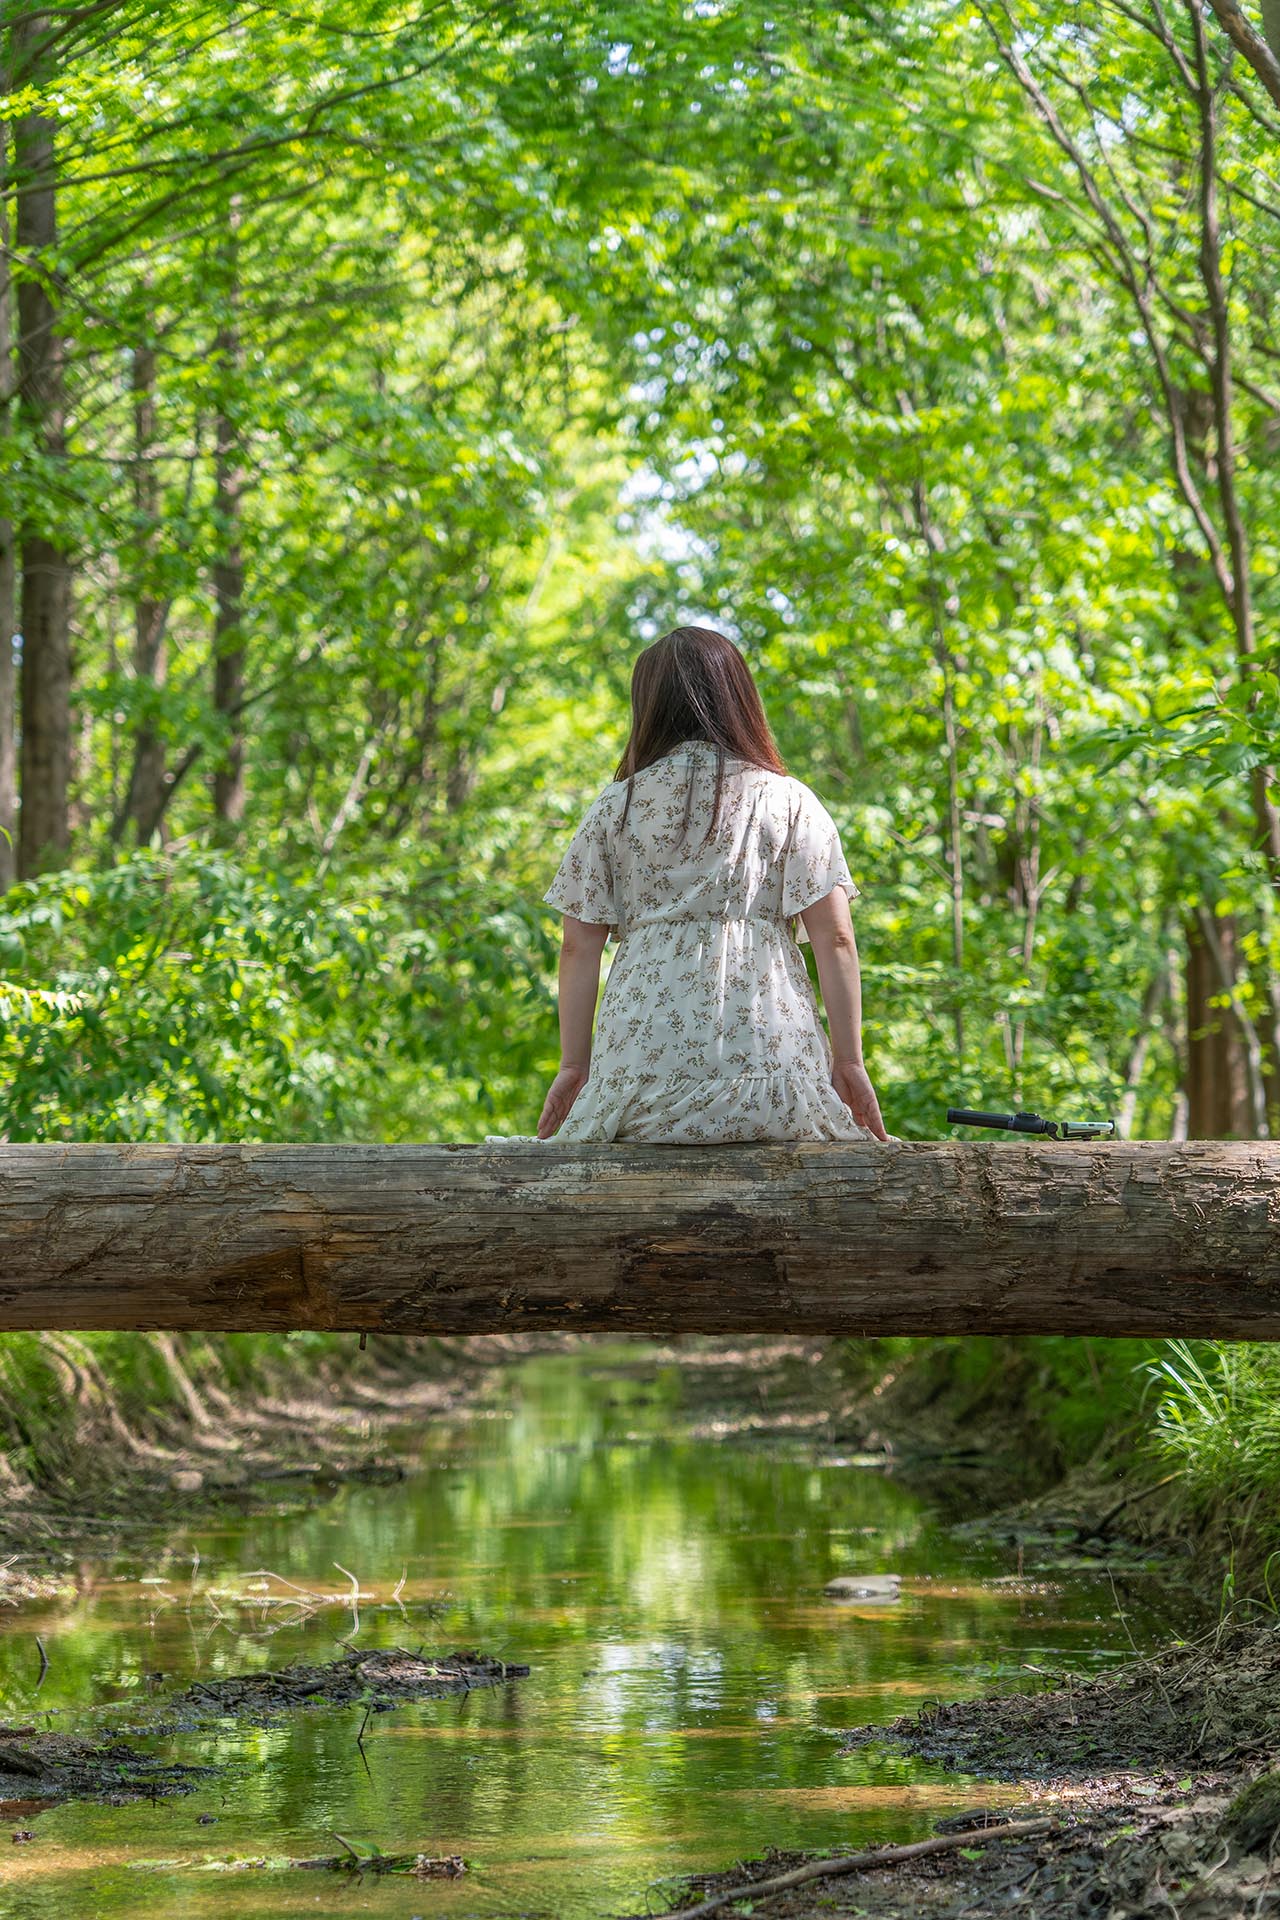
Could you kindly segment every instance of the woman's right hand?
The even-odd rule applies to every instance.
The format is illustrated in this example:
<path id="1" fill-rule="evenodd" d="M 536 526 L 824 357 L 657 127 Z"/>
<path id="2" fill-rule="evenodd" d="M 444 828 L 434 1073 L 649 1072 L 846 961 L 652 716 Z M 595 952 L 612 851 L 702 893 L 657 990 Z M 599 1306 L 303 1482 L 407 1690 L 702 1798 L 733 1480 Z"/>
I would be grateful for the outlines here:
<path id="1" fill-rule="evenodd" d="M 587 1080 L 589 1072 L 587 1067 L 568 1066 L 560 1069 L 548 1091 L 537 1127 L 537 1138 L 548 1139 L 558 1131 Z"/>
<path id="2" fill-rule="evenodd" d="M 876 1139 L 887 1143 L 889 1139 L 881 1116 L 878 1099 L 862 1062 L 849 1062 L 835 1061 L 832 1068 L 831 1083 L 857 1123 L 867 1129 Z"/>

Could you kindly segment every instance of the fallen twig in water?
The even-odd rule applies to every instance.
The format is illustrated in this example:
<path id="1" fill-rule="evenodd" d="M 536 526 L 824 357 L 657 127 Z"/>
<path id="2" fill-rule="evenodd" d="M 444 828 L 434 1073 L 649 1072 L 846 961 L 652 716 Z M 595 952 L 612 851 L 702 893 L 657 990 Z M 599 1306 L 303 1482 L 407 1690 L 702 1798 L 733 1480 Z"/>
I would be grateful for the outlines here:
<path id="1" fill-rule="evenodd" d="M 401 1598 L 408 1572 L 403 1572 L 392 1594 L 380 1601 L 376 1590 L 361 1588 L 356 1575 L 340 1567 L 349 1585 L 337 1592 L 300 1585 L 269 1568 L 257 1568 L 197 1588 L 194 1579 L 185 1597 L 163 1593 L 164 1603 L 194 1617 L 207 1610 L 216 1626 L 232 1620 L 236 1613 L 258 1616 L 254 1629 L 238 1622 L 235 1630 L 267 1639 L 284 1628 L 297 1627 L 326 1609 L 346 1609 L 351 1619 L 347 1638 L 339 1639 L 339 1644 L 350 1645 L 350 1637 L 361 1630 L 361 1608 L 380 1614 L 394 1608 L 405 1622 L 412 1614 L 437 1617 L 448 1608 L 446 1595 L 407 1603 Z M 143 1584 L 153 1587 L 165 1584 L 162 1578 L 155 1575 Z M 267 1583 L 275 1583 L 280 1590 L 272 1590 Z"/>
<path id="2" fill-rule="evenodd" d="M 352 1593 L 350 1599 L 352 1618 L 351 1636 L 357 1636 L 360 1631 L 359 1603 L 361 1596 L 360 1584 L 357 1577 L 335 1560 L 332 1565 L 351 1582 Z"/>
<path id="3" fill-rule="evenodd" d="M 834 1877 L 856 1871 L 891 1866 L 952 1849 L 986 1845 L 1003 1838 L 1025 1838 L 1050 1832 L 1057 1825 L 1053 1819 L 1045 1817 L 939 1836 L 903 1846 L 877 1849 L 811 1862 L 770 1879 L 734 1885 L 691 1908 L 683 1908 L 665 1916 L 663 1920 L 700 1920 L 735 1901 L 769 1895 L 815 1879 Z"/>

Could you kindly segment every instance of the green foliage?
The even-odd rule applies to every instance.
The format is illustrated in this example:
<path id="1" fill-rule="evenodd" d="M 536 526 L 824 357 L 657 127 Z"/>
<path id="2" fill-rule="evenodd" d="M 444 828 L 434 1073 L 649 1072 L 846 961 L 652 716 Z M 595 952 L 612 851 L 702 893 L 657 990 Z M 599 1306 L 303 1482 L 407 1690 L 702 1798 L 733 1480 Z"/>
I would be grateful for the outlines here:
<path id="1" fill-rule="evenodd" d="M 1280 857 L 1264 845 L 1280 707 L 1280 491 L 1273 112 L 1203 10 L 957 9 L 935 0 L 877 12 L 665 1 L 407 10 L 377 0 L 216 19 L 187 0 L 69 15 L 6 109 L 54 120 L 59 240 L 46 261 L 14 249 L 10 271 L 55 293 L 66 380 L 65 435 L 40 437 L 28 404 L 0 413 L 0 520 L 58 541 L 75 563 L 73 863 L 0 901 L 0 1130 L 15 1139 L 448 1139 L 530 1130 L 555 1059 L 555 921 L 539 903 L 567 835 L 619 756 L 635 647 L 680 619 L 720 623 L 743 645 L 791 768 L 831 805 L 858 885 L 868 1052 L 892 1132 L 936 1136 L 948 1103 L 1116 1113 L 1128 1135 L 1280 1130 Z M 1266 1353 L 1162 1357 L 1159 1445 L 1196 1477 L 1259 1489 L 1273 1470 Z M 1018 1379 L 1064 1459 L 1143 1414 L 1140 1348 L 1026 1346 Z M 241 699 L 216 695 L 215 585 L 236 560 Z M 1008 1351 L 978 1342 L 944 1360 L 967 1392 L 987 1392 Z M 1191 1108 L 1193 1050 L 1238 1091 L 1228 1120 Z M 211 788 L 242 753 L 244 818 L 215 813 Z M 1222 962 L 1207 991 L 1189 981 L 1211 935 Z M 159 765 L 153 819 L 137 798 L 148 757 Z"/>
<path id="2" fill-rule="evenodd" d="M 22 523 L 36 491 L 77 558 L 78 863 L 109 867 L 135 836 L 130 797 L 143 741 L 158 743 L 166 774 L 159 836 L 176 862 L 238 836 L 246 888 L 281 889 L 262 909 L 288 1016 L 273 1044 L 270 997 L 188 1018 L 174 1043 L 190 1062 L 166 1096 L 111 1087 L 107 1125 L 132 1133 L 342 1128 L 461 1137 L 529 1128 L 554 1051 L 542 893 L 560 841 L 620 750 L 635 642 L 686 616 L 726 624 L 747 650 L 789 761 L 833 806 L 859 883 L 868 1037 L 895 1132 L 932 1136 L 949 1102 L 1119 1110 L 1127 1132 L 1162 1135 L 1178 1122 L 1191 1018 L 1178 975 L 1187 919 L 1205 902 L 1231 931 L 1234 1003 L 1273 1051 L 1280 927 L 1257 847 L 1255 774 L 1276 733 L 1276 495 L 1268 274 L 1276 256 L 1263 121 L 1244 89 L 1218 95 L 1216 191 L 1232 341 L 1238 500 L 1256 616 L 1251 671 L 1221 579 L 1225 508 L 1213 443 L 1214 311 L 1192 181 L 1203 156 L 1190 21 L 1112 20 L 1060 36 L 1053 13 L 1025 0 L 1016 48 L 984 17 L 923 0 L 888 20 L 672 5 L 404 13 L 385 5 L 217 24 L 179 0 L 61 38 L 56 59 L 14 106 L 56 102 L 70 429 L 55 477 L 15 422 L 0 467 L 0 510 Z M 245 571 L 246 706 L 232 714 L 212 700 L 212 576 L 233 532 Z M 76 1125 L 65 1056 L 51 1043 L 26 1059 L 21 1126 Z M 357 984 L 387 997 L 377 1117 L 348 1051 L 372 1040 L 350 1006 Z M 208 781 L 242 733 L 249 806 L 238 835 L 210 822 Z M 487 934 L 427 922 L 422 875 L 439 888 L 493 916 Z M 402 963 L 451 1016 L 424 1029 L 399 1002 Z M 162 610 L 164 669 L 140 662 L 129 628 L 151 605 Z M 1184 465 L 1172 468 L 1164 377 L 1183 399 Z M 216 491 L 216 433 L 230 435 L 234 493 Z M 243 1095 L 225 1084 L 239 1045 L 253 1058 Z M 382 972 L 351 943 L 360 916 Z M 1135 262 L 1155 308 L 1134 306 Z"/>
<path id="3" fill-rule="evenodd" d="M 290 874 L 274 863 L 237 860 L 217 850 L 188 849 L 177 858 L 142 851 L 102 871 L 48 876 L 13 888 L 0 908 L 0 964 L 54 983 L 27 1003 L 15 998 L 0 1031 L 0 1121 L 9 1139 L 301 1139 L 397 1132 L 412 1125 L 440 1083 L 460 1082 L 456 1111 L 465 1114 L 464 1089 L 483 1102 L 489 1086 L 482 1067 L 489 1029 L 507 1032 L 506 1059 L 497 1083 L 528 1070 L 528 1049 L 545 1052 L 540 1022 L 527 1021 L 535 965 L 549 954 L 545 926 L 518 898 L 497 907 L 450 871 L 395 875 L 395 885 Z M 387 1052 L 405 1075 L 426 1074 L 425 1089 L 402 1082 L 397 1108 L 388 1112 Z"/>
<path id="4" fill-rule="evenodd" d="M 1188 1497 L 1202 1513 L 1217 1507 L 1251 1517 L 1268 1533 L 1280 1535 L 1280 1356 L 1271 1345 L 1174 1341 L 1148 1371 L 1160 1392 L 1155 1409 L 1153 1439 L 1159 1454 L 1181 1472 Z"/>

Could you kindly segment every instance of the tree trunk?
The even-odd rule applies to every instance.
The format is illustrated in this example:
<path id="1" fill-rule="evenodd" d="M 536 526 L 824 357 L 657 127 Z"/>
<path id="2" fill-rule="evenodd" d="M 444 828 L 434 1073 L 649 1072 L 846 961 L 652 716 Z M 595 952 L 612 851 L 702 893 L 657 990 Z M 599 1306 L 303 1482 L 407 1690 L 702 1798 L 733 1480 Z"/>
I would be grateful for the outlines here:
<path id="1" fill-rule="evenodd" d="M 0 1147 L 0 1328 L 361 1329 L 420 1334 L 569 1328 L 620 1333 L 1069 1334 L 1280 1339 L 1280 1147 L 1270 1145 L 829 1143 L 683 1147 L 514 1141 L 498 1145 L 12 1145 Z"/>
<path id="2" fill-rule="evenodd" d="M 1259 33 L 1236 0 L 1209 0 L 1209 4 L 1232 43 L 1249 63 L 1274 101 L 1280 106 L 1280 0 L 1261 0 L 1264 32 Z"/>
<path id="3" fill-rule="evenodd" d="M 217 818 L 229 827 L 237 827 L 243 817 L 246 797 L 244 764 L 245 750 L 242 710 L 245 688 L 245 650 L 243 636 L 244 569 L 239 529 L 239 484 L 235 464 L 233 430 L 227 416 L 219 412 L 216 423 L 217 444 L 215 489 L 216 507 L 220 525 L 224 528 L 222 552 L 213 569 L 215 604 L 214 641 L 214 702 L 216 711 L 227 721 L 227 739 L 214 778 L 214 804 Z"/>
<path id="4" fill-rule="evenodd" d="M 1219 205 L 1218 90 L 1210 68 L 1200 0 L 1191 0 L 1190 12 L 1195 37 L 1197 104 L 1200 121 L 1199 183 L 1201 231 L 1199 262 L 1213 344 L 1211 352 L 1202 349 L 1212 393 L 1215 441 L 1211 472 L 1217 493 L 1230 577 L 1225 597 L 1234 632 L 1242 684 L 1250 686 L 1258 666 L 1252 583 L 1251 540 L 1239 491 L 1235 427 L 1234 347 L 1229 287 L 1223 269 Z M 1274 770 L 1259 766 L 1250 773 L 1249 798 L 1254 817 L 1256 841 L 1265 856 L 1272 885 L 1280 894 L 1280 811 L 1271 800 Z M 1259 697 L 1255 689 L 1250 701 L 1251 711 Z"/>
<path id="5" fill-rule="evenodd" d="M 1148 1053 L 1153 1024 L 1168 990 L 1168 975 L 1164 965 L 1157 965 L 1144 991 L 1134 1038 L 1125 1073 L 1124 1091 L 1117 1114 L 1117 1130 L 1120 1138 L 1128 1140 L 1131 1136 L 1137 1107 L 1138 1095 Z"/>
<path id="6" fill-rule="evenodd" d="M 14 639 L 17 629 L 17 577 L 14 527 L 8 519 L 0 518 L 0 893 L 8 889 L 15 881 L 17 869 L 17 683 Z M 0 119 L 0 434 L 9 435 L 15 391 L 13 360 L 12 291 L 9 262 L 11 238 L 7 201 L 9 148 L 7 124 Z M 0 91 L 8 92 L 7 50 L 0 46 Z"/>
<path id="7" fill-rule="evenodd" d="M 12 886 L 17 876 L 17 677 L 14 637 L 17 627 L 16 561 L 13 526 L 9 521 L 0 519 L 0 893 Z"/>
<path id="8" fill-rule="evenodd" d="M 1254 1132 L 1244 1037 L 1232 1006 L 1210 1004 L 1227 993 L 1220 968 L 1195 915 L 1186 924 L 1185 974 L 1187 1049 L 1188 1138 L 1205 1140 L 1250 1139 Z M 1234 924 L 1229 917 L 1216 922 L 1219 947 L 1225 967 L 1234 969 L 1235 941 Z"/>
<path id="9" fill-rule="evenodd" d="M 153 462 L 156 434 L 155 351 L 147 345 L 134 349 L 131 371 L 134 435 L 133 505 L 138 529 L 139 558 L 134 593 L 134 633 L 133 662 L 135 679 L 144 689 L 160 689 L 164 684 L 167 666 L 166 630 L 167 608 L 151 589 L 151 553 L 157 516 L 158 491 Z M 145 713 L 135 732 L 130 780 L 123 812 L 140 847 L 149 843 L 162 817 L 165 803 L 165 749 L 154 718 Z"/>
<path id="10" fill-rule="evenodd" d="M 219 392 L 215 421 L 215 516 L 220 547 L 213 571 L 215 606 L 214 631 L 214 706 L 227 725 L 226 741 L 213 780 L 214 807 L 219 822 L 233 831 L 243 819 L 246 795 L 243 710 L 246 658 L 243 631 L 245 577 L 241 539 L 241 504 L 243 478 L 240 467 L 238 435 L 233 414 L 240 359 L 240 338 L 235 316 L 236 291 L 235 207 L 231 214 L 231 232 L 224 255 L 228 270 L 226 291 L 227 315 L 215 339 L 215 355 Z"/>
<path id="11" fill-rule="evenodd" d="M 69 555 L 46 516 L 20 528 L 22 666 L 21 671 L 21 802 L 18 867 L 23 878 L 63 862 L 69 847 L 69 816 L 71 654 L 69 629 L 71 573 Z M 35 113 L 20 117 L 13 126 L 16 188 L 16 250 L 22 268 L 18 286 L 18 395 L 21 412 L 46 463 L 56 465 L 66 457 L 63 346 L 58 327 L 54 121 Z M 32 13 L 11 27 L 11 69 L 15 85 L 38 77 L 40 39 L 48 33 L 52 16 Z M 50 488 L 40 489 L 46 506 Z"/>

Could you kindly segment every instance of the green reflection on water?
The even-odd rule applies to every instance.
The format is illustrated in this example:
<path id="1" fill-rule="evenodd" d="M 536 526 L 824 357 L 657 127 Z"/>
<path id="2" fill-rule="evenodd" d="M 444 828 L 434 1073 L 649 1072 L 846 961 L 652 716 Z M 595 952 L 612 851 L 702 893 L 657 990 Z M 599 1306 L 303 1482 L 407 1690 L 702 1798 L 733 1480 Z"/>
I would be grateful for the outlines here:
<path id="1" fill-rule="evenodd" d="M 0 1912 L 24 1915 L 371 1913 L 594 1916 L 638 1905 L 654 1880 L 773 1845 L 822 1849 L 922 1835 L 946 1809 L 1003 1796 L 875 1746 L 842 1756 L 839 1731 L 987 1685 L 993 1668 L 1093 1664 L 1127 1653 L 1143 1621 L 1120 1623 L 1106 1578 L 1072 1575 L 1061 1593 L 1015 1595 L 989 1584 L 1012 1560 L 956 1547 L 912 1494 L 880 1473 L 822 1460 L 803 1444 L 687 1437 L 680 1418 L 682 1376 L 633 1350 L 533 1359 L 504 1376 L 496 1405 L 422 1436 L 414 1473 L 403 1485 L 350 1488 L 324 1507 L 180 1533 L 148 1559 L 124 1558 L 95 1569 L 76 1600 L 6 1616 L 0 1631 L 4 1717 L 117 1701 L 122 1719 L 164 1687 L 301 1658 L 326 1660 L 353 1626 L 344 1567 L 360 1581 L 359 1644 L 476 1648 L 533 1665 L 533 1674 L 504 1688 L 398 1710 L 370 1721 L 361 1760 L 357 1712 L 311 1709 L 269 1728 L 183 1735 L 166 1748 L 178 1759 L 226 1763 L 218 1784 L 157 1805 L 56 1807 L 34 1821 L 35 1840 L 5 1860 Z M 306 1873 L 193 1871 L 212 1859 L 335 1853 L 333 1832 L 386 1850 L 464 1854 L 472 1871 L 460 1882 L 350 1881 Z M 822 1598 L 827 1579 L 849 1572 L 899 1571 L 904 1597 L 894 1606 L 835 1606 Z M 51 1666 L 37 1701 L 34 1632 L 48 1644 Z M 283 1583 L 330 1596 L 314 1609 Z"/>

